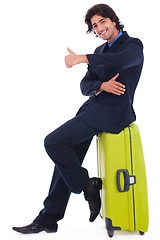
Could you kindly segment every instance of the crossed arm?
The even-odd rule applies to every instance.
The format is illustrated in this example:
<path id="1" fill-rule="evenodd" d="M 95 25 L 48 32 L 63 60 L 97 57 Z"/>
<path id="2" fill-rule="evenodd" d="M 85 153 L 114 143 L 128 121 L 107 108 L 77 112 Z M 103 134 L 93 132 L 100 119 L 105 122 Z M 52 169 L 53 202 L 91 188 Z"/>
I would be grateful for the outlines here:
<path id="1" fill-rule="evenodd" d="M 117 74 L 107 82 L 103 82 L 100 87 L 101 88 L 97 89 L 97 93 L 100 92 L 105 91 L 113 94 L 118 95 L 124 94 L 125 90 L 125 86 L 116 80 L 118 78 L 119 74 L 119 73 Z M 88 59 L 86 55 L 78 55 L 73 52 L 68 48 L 67 49 L 69 53 L 70 54 L 66 56 L 65 59 L 66 66 L 69 68 L 73 67 L 73 66 L 81 63 L 85 63 L 89 64 L 89 63 Z"/>

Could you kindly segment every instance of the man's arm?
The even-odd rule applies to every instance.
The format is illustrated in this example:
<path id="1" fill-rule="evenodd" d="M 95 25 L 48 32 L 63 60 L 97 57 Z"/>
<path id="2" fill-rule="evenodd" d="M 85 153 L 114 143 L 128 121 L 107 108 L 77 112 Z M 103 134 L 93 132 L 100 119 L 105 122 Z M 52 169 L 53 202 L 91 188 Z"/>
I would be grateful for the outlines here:
<path id="1" fill-rule="evenodd" d="M 116 53 L 115 52 L 111 53 L 103 53 L 101 54 L 97 53 L 84 55 L 78 55 L 73 52 L 68 48 L 68 52 L 71 53 L 65 57 L 66 67 L 70 68 L 77 64 L 84 63 L 85 63 L 89 64 L 92 68 L 105 67 L 110 68 L 117 69 L 117 71 L 135 66 L 139 64 L 143 61 L 143 46 L 140 40 L 135 38 L 128 41 L 128 42 L 125 47 L 124 50 Z"/>
<path id="2" fill-rule="evenodd" d="M 83 79 L 80 84 L 81 90 L 83 95 L 88 96 L 90 96 L 96 94 L 96 95 L 103 91 L 117 95 L 119 95 L 124 94 L 125 90 L 125 85 L 124 85 L 117 81 L 116 82 L 117 77 L 118 79 L 119 73 L 117 74 L 112 78 L 108 81 L 107 82 L 103 82 L 95 78 L 95 74 L 91 74 L 93 73 L 88 71 Z"/>
<path id="3" fill-rule="evenodd" d="M 81 91 L 83 95 L 88 96 L 94 95 L 97 90 L 101 87 L 102 83 L 102 81 L 100 81 L 99 77 L 96 73 L 96 72 L 91 70 L 89 64 L 88 66 L 88 70 L 86 74 L 82 80 L 80 84 Z"/>
<path id="4" fill-rule="evenodd" d="M 103 82 L 97 79 L 96 78 L 95 74 L 94 72 L 94 77 L 89 70 L 86 74 L 86 75 L 83 80 L 82 80 L 80 85 L 81 89 L 83 95 L 92 95 L 96 92 L 99 93 L 103 91 L 105 91 L 113 94 L 118 95 L 124 94 L 125 90 L 125 86 L 119 82 L 116 81 L 119 75 L 119 73 L 112 78 L 107 82 Z M 76 54 L 68 48 L 67 49 L 70 54 L 69 55 L 65 57 L 66 66 L 69 68 L 77 64 L 84 63 L 89 63 L 86 55 L 78 55 Z M 95 55 L 97 54 L 93 54 L 91 55 Z"/>
<path id="5" fill-rule="evenodd" d="M 90 67 L 95 69 L 96 68 L 103 67 L 116 69 L 118 71 L 132 67 L 133 67 L 143 62 L 143 46 L 140 40 L 138 39 L 132 39 L 125 45 L 123 50 L 119 52 L 108 53 L 98 54 L 99 53 L 93 54 L 88 54 L 86 55 L 88 59 Z"/>

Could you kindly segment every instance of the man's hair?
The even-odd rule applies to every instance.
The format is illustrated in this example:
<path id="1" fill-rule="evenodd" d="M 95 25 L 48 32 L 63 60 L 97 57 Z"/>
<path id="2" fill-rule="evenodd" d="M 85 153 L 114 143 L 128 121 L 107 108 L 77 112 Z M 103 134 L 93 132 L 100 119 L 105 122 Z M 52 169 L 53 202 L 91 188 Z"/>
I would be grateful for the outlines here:
<path id="1" fill-rule="evenodd" d="M 111 21 L 116 23 L 116 27 L 118 30 L 122 30 L 123 32 L 124 25 L 120 23 L 119 19 L 112 8 L 105 4 L 99 4 L 95 5 L 88 10 L 85 17 L 85 22 L 88 26 L 87 34 L 88 33 L 89 33 L 93 31 L 93 28 L 91 23 L 91 19 L 94 15 L 98 15 L 106 18 L 110 18 Z"/>

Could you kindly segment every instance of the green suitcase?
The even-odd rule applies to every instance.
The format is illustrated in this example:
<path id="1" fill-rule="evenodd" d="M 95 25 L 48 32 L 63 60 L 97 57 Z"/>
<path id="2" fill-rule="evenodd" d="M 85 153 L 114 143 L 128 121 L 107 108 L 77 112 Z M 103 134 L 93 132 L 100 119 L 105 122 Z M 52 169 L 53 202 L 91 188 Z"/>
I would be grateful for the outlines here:
<path id="1" fill-rule="evenodd" d="M 110 237 L 114 236 L 114 230 L 118 230 L 139 231 L 142 236 L 148 229 L 149 216 L 148 211 L 148 201 L 147 186 L 145 166 L 143 152 L 139 130 L 136 124 L 132 123 L 118 134 L 113 134 L 104 132 L 99 134 L 97 139 L 98 147 L 98 167 L 99 177 L 101 177 L 103 184 L 101 195 L 102 206 L 101 209 L 101 214 L 106 224 L 106 228 Z"/>

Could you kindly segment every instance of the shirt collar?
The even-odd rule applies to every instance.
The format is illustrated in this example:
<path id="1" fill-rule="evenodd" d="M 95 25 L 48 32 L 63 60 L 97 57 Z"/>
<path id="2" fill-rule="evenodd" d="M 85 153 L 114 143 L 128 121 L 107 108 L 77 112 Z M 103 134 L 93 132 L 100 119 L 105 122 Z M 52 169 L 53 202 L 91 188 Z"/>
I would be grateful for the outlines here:
<path id="1" fill-rule="evenodd" d="M 120 31 L 116 38 L 110 43 L 108 43 L 108 46 L 111 47 L 116 40 L 123 34 L 122 31 Z"/>

